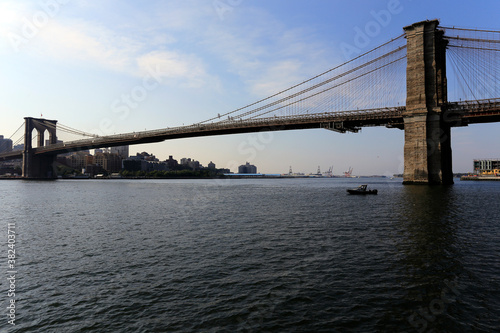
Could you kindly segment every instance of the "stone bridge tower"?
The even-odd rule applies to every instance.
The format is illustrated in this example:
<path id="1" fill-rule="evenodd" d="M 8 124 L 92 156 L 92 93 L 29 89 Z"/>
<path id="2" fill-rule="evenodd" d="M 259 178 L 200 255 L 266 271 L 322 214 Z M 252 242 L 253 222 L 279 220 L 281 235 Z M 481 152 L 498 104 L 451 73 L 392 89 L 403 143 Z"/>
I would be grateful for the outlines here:
<path id="1" fill-rule="evenodd" d="M 447 100 L 446 62 L 445 54 L 447 42 L 443 37 L 443 31 L 438 29 L 439 20 L 432 20 L 415 23 L 404 28 L 407 40 L 407 90 L 406 111 L 404 115 L 405 142 L 404 149 L 404 184 L 453 184 L 451 141 L 451 134 L 450 127 L 443 118 L 444 104 Z"/>
<path id="2" fill-rule="evenodd" d="M 44 154 L 39 156 L 34 154 L 34 149 L 32 146 L 32 133 L 33 129 L 36 129 L 38 134 L 37 139 L 38 147 L 43 147 L 45 142 L 44 134 L 47 130 L 49 134 L 49 143 L 54 145 L 57 141 L 56 130 L 57 121 L 29 117 L 25 117 L 25 130 L 24 145 L 23 158 L 22 177 L 28 179 L 52 179 L 57 178 L 54 163 L 56 159 L 56 155 L 52 155 Z"/>

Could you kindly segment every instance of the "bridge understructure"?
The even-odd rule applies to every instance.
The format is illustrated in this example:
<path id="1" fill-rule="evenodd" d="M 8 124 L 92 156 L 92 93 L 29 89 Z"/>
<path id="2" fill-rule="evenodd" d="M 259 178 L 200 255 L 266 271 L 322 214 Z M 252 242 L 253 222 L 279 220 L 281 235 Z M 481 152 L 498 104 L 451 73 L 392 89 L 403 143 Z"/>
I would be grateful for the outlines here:
<path id="1" fill-rule="evenodd" d="M 243 107 L 192 125 L 104 136 L 100 136 L 79 132 L 88 139 L 57 143 L 56 129 L 73 133 L 78 131 L 51 120 L 36 118 L 25 118 L 24 150 L 0 154 L 0 161 L 23 158 L 23 179 L 53 179 L 56 175 L 54 168 L 57 154 L 97 148 L 158 142 L 174 139 L 267 131 L 274 131 L 321 128 L 343 133 L 347 131 L 356 132 L 367 126 L 382 126 L 404 130 L 404 184 L 433 184 L 444 185 L 453 184 L 451 138 L 451 128 L 476 123 L 500 122 L 500 31 L 475 30 L 456 28 L 442 28 L 436 20 L 415 23 L 404 28 L 404 34 L 349 61 L 273 95 Z M 464 101 L 448 102 L 447 57 L 454 71 L 459 72 L 462 82 Z M 32 148 L 32 133 L 35 129 L 38 133 L 38 148 Z M 50 145 L 44 145 L 44 131 L 49 133 Z M 479 34 L 470 36 L 466 33 Z"/>

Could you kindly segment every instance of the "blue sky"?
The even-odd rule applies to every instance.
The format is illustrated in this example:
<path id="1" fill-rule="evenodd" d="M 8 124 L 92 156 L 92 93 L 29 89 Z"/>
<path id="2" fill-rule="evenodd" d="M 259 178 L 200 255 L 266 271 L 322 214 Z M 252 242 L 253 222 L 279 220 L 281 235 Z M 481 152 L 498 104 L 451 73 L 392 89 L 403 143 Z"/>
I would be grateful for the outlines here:
<path id="1" fill-rule="evenodd" d="M 233 0 L 120 1 L 51 0 L 35 1 L 3 0 L 0 4 L 0 134 L 9 137 L 28 116 L 56 119 L 65 125 L 96 134 L 109 134 L 161 128 L 194 123 L 248 104 L 340 64 L 357 54 L 345 52 L 346 45 L 355 46 L 356 31 L 376 21 L 376 15 L 388 12 L 378 32 L 357 50 L 362 53 L 401 34 L 403 26 L 426 19 L 439 18 L 442 25 L 499 30 L 500 1 L 420 1 L 412 0 L 355 1 Z M 131 147 L 129 152 L 149 151 L 161 159 L 191 157 L 205 165 L 212 161 L 219 167 L 234 167 L 247 161 L 256 165 L 261 172 L 284 173 L 292 166 L 294 172 L 315 172 L 318 166 L 324 171 L 333 166 L 337 175 L 353 166 L 355 175 L 402 173 L 404 134 L 401 130 L 381 128 L 364 128 L 359 134 L 340 134 L 324 130 L 285 131 L 268 134 L 248 134 L 176 140 Z M 455 172 L 471 171 L 473 158 L 500 157 L 498 123 L 453 129 L 452 136 Z"/>

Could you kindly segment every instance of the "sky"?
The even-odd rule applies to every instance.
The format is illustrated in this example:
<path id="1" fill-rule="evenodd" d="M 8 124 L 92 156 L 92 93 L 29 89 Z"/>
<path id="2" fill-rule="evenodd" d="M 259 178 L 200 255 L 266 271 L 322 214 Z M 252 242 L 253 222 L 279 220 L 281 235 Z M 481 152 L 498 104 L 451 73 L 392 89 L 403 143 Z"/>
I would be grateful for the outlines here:
<path id="1" fill-rule="evenodd" d="M 499 0 L 483 1 L 373 0 L 369 1 L 279 0 L 155 0 L 148 1 L 87 0 L 1 0 L 0 5 L 0 133 L 8 139 L 23 122 L 24 117 L 43 117 L 80 130 L 101 135 L 156 129 L 195 123 L 249 104 L 325 71 L 402 34 L 404 26 L 423 20 L 437 18 L 445 26 L 499 30 L 498 15 L 500 4 Z M 247 161 L 264 173 L 287 173 L 291 166 L 294 172 L 315 173 L 319 165 L 322 172 L 333 166 L 334 174 L 341 174 L 352 166 L 356 175 L 403 173 L 404 131 L 374 126 L 357 133 L 342 134 L 320 129 L 243 134 L 171 140 L 160 143 L 130 146 L 130 154 L 146 151 L 165 161 L 171 154 L 177 159 L 191 157 L 206 165 L 212 160 L 218 168 L 230 168 L 232 172 Z M 499 124 L 482 124 L 452 129 L 453 172 L 471 172 L 474 158 L 500 158 Z M 374 25 L 379 26 L 362 45 L 356 42 L 356 33 Z M 78 139 L 60 136 L 62 140 Z"/>

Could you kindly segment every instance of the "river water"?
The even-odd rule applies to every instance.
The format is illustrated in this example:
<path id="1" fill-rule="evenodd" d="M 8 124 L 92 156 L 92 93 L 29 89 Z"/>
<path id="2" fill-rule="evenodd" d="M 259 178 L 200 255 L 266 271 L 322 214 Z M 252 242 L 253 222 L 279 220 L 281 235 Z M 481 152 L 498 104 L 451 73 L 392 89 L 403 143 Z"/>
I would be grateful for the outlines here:
<path id="1" fill-rule="evenodd" d="M 410 332 L 500 332 L 500 182 L 459 182 L 450 187 L 402 186 L 401 179 L 324 179 L 165 180 L 118 180 L 0 181 L 0 199 L 2 259 L 0 332 L 7 332 Z M 367 182 L 380 193 L 375 196 L 348 196 L 345 190 Z M 15 232 L 15 264 L 8 268 L 8 223 Z M 12 281 L 15 285 L 15 295 L 8 296 Z M 15 311 L 7 308 L 15 300 Z"/>

